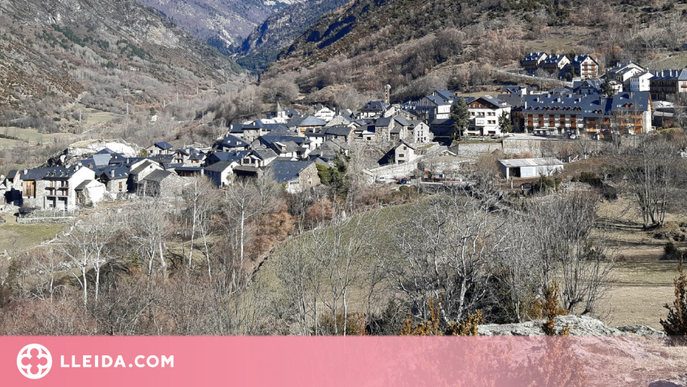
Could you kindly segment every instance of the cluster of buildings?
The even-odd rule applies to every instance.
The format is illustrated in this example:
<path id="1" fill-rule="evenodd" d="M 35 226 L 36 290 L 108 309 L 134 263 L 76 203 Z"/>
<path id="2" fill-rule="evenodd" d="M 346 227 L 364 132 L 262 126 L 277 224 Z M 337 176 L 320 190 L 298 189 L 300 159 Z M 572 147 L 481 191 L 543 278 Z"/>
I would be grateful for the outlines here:
<path id="1" fill-rule="evenodd" d="M 210 146 L 176 148 L 166 142 L 156 142 L 137 155 L 119 153 L 106 147 L 88 157 L 54 166 L 12 171 L 5 177 L 0 177 L 0 193 L 9 204 L 46 209 L 70 210 L 109 198 L 115 199 L 133 195 L 171 197 L 179 196 L 189 177 L 205 174 L 218 188 L 227 185 L 236 177 L 252 177 L 267 174 L 291 193 L 298 193 L 320 184 L 316 165 L 333 166 L 336 157 L 347 156 L 354 145 L 372 145 L 387 152 L 386 161 L 398 164 L 411 162 L 424 144 L 437 143 L 450 144 L 454 137 L 454 126 L 450 109 L 462 98 L 468 108 L 469 124 L 461 136 L 503 136 L 502 122 L 508 122 L 512 131 L 545 135 L 581 135 L 601 139 L 608 133 L 637 134 L 653 131 L 654 101 L 687 92 L 687 70 L 649 71 L 633 63 L 620 64 L 608 70 L 604 80 L 598 79 L 599 69 L 595 60 L 588 55 L 569 57 L 542 53 L 531 53 L 521 62 L 528 71 L 534 72 L 540 69 L 551 72 L 570 71 L 578 78 L 571 86 L 542 91 L 522 86 L 504 87 L 498 96 L 463 97 L 446 90 L 436 90 L 421 99 L 400 104 L 389 104 L 390 86 L 385 87 L 383 101 L 370 101 L 357 112 L 333 110 L 322 106 L 310 115 L 278 107 L 275 112 L 262 119 L 230 125 L 225 135 Z M 607 91 L 609 83 L 613 93 Z"/>
<path id="2" fill-rule="evenodd" d="M 687 93 L 687 69 L 669 70 L 648 70 L 634 63 L 621 63 L 607 70 L 606 75 L 612 85 L 613 91 L 650 92 L 652 99 L 657 100 L 664 100 L 676 99 L 680 94 Z"/>
<path id="3" fill-rule="evenodd" d="M 683 93 L 687 93 L 687 68 L 667 70 L 649 70 L 632 62 L 626 63 L 619 63 L 608 69 L 602 77 L 599 64 L 594 58 L 588 55 L 576 55 L 571 57 L 561 54 L 549 54 L 542 52 L 530 52 L 520 62 L 524 70 L 531 74 L 543 71 L 559 78 L 571 81 L 575 79 L 582 80 L 608 79 L 611 88 L 614 93 L 627 92 L 650 92 L 653 100 L 668 100 L 676 97 Z"/>
<path id="4" fill-rule="evenodd" d="M 533 74 L 540 70 L 546 72 L 559 78 L 566 78 L 570 80 L 574 78 L 587 79 L 599 78 L 600 66 L 596 59 L 588 55 L 575 55 L 571 57 L 561 54 L 548 54 L 544 52 L 533 52 L 526 55 L 521 61 L 521 65 L 528 73 Z"/>

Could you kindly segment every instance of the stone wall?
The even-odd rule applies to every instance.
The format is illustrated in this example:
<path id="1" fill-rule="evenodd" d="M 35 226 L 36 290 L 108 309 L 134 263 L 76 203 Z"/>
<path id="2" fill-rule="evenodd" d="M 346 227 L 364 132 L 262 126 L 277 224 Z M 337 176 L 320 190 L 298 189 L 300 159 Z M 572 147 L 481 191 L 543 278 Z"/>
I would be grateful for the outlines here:
<path id="1" fill-rule="evenodd" d="M 75 217 L 17 217 L 17 223 L 22 224 L 29 224 L 50 223 L 70 223 L 74 221 Z"/>

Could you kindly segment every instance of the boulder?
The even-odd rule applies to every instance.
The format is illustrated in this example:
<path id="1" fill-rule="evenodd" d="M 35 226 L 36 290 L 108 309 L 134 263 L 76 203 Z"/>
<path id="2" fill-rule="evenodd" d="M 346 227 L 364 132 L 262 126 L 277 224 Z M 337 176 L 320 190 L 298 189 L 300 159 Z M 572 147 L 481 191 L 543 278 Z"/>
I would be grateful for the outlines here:
<path id="1" fill-rule="evenodd" d="M 648 387 L 687 387 L 687 374 L 681 374 L 674 378 L 658 380 L 650 383 Z"/>
<path id="2" fill-rule="evenodd" d="M 641 325 L 631 325 L 629 326 L 625 326 L 617 327 L 618 330 L 622 332 L 629 333 L 641 336 L 655 336 L 660 337 L 665 336 L 665 332 L 647 326 Z"/>
<path id="3" fill-rule="evenodd" d="M 555 329 L 560 330 L 566 326 L 570 327 L 570 335 L 577 336 L 627 336 L 631 335 L 650 336 L 663 336 L 663 332 L 657 330 L 647 326 L 635 325 L 616 328 L 607 326 L 600 320 L 587 316 L 581 316 L 569 315 L 556 317 Z M 544 335 L 542 328 L 543 320 L 520 323 L 506 324 L 487 324 L 478 326 L 478 333 L 482 336 L 537 336 Z"/>

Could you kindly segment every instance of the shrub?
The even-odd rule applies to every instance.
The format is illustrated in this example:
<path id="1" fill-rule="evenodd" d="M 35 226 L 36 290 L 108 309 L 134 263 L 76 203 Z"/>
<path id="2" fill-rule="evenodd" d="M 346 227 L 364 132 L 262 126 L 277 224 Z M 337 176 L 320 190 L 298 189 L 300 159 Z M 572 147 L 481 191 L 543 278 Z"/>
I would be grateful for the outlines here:
<path id="1" fill-rule="evenodd" d="M 661 319 L 660 322 L 663 327 L 665 332 L 675 340 L 675 343 L 684 344 L 687 334 L 687 279 L 682 266 L 683 260 L 681 257 L 678 267 L 678 278 L 674 280 L 675 295 L 675 299 L 672 306 L 665 304 L 664 307 L 669 310 L 666 320 Z"/>
<path id="2" fill-rule="evenodd" d="M 664 249 L 664 253 L 661 257 L 662 260 L 675 260 L 680 259 L 681 254 L 680 249 L 676 247 L 674 243 L 671 241 L 669 241 L 665 244 Z"/>

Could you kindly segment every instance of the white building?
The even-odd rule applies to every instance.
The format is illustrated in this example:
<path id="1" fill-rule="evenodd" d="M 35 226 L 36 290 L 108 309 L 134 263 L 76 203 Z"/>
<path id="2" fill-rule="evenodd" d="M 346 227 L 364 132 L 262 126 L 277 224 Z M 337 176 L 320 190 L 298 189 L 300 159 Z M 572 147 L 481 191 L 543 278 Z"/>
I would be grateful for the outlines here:
<path id="1" fill-rule="evenodd" d="M 644 73 L 638 74 L 630 78 L 630 91 L 633 92 L 650 91 L 650 80 L 654 76 L 649 71 Z"/>
<path id="2" fill-rule="evenodd" d="M 484 96 L 470 99 L 466 101 L 470 118 L 470 124 L 465 134 L 475 136 L 488 136 L 493 135 L 500 136 L 502 135 L 499 123 L 500 118 L 506 113 L 510 118 L 511 106 L 497 98 L 487 95 Z"/>
<path id="3" fill-rule="evenodd" d="M 499 163 L 502 175 L 507 179 L 514 178 L 529 178 L 541 176 L 549 176 L 564 169 L 564 164 L 560 160 L 553 158 L 532 158 L 530 159 L 507 159 L 499 160 Z"/>
<path id="4" fill-rule="evenodd" d="M 416 159 L 415 148 L 409 144 L 402 140 L 395 148 L 394 156 L 394 160 L 395 164 L 406 163 L 412 161 Z"/>

